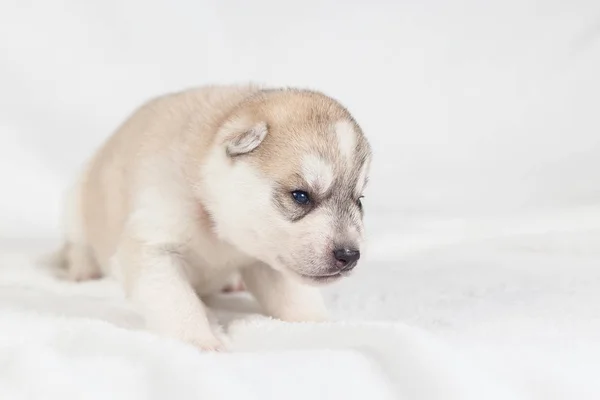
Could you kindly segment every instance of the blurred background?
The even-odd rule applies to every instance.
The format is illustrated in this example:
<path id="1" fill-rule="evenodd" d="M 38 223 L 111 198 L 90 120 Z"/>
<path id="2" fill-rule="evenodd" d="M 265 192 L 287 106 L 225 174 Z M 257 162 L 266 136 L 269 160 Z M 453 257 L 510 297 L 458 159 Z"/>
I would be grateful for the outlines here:
<path id="1" fill-rule="evenodd" d="M 384 258 L 401 247 L 398 234 L 410 238 L 404 249 L 451 241 L 457 237 L 494 235 L 510 230 L 549 229 L 556 224 L 589 223 L 591 213 L 585 212 L 600 204 L 600 3 L 596 0 L 547 1 L 521 0 L 492 1 L 380 0 L 321 1 L 229 0 L 27 1 L 1 0 L 0 9 L 0 237 L 56 237 L 59 233 L 62 195 L 90 154 L 139 104 L 154 96 L 196 85 L 253 81 L 270 85 L 299 86 L 320 90 L 342 101 L 356 117 L 371 141 L 376 155 L 365 204 L 376 254 Z M 561 215 L 555 222 L 535 215 Z"/>

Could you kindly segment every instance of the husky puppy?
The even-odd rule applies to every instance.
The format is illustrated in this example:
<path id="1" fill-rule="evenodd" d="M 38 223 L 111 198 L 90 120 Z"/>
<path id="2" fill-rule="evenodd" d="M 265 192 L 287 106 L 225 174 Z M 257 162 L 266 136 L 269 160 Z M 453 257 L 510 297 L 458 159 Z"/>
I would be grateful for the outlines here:
<path id="1" fill-rule="evenodd" d="M 138 108 L 101 147 L 90 160 L 70 193 L 66 211 L 66 235 L 63 253 L 66 278 L 77 281 L 111 275 L 119 280 L 128 298 L 138 306 L 149 328 L 155 332 L 190 343 L 204 350 L 219 350 L 223 345 L 211 330 L 202 296 L 220 291 L 233 274 L 240 274 L 244 284 L 268 315 L 287 321 L 317 321 L 327 319 L 327 314 L 317 286 L 348 276 L 359 260 L 363 231 L 361 199 L 370 167 L 371 149 L 358 124 L 341 104 L 322 93 L 298 89 L 267 89 L 256 86 L 225 85 L 195 88 L 155 98 Z"/>

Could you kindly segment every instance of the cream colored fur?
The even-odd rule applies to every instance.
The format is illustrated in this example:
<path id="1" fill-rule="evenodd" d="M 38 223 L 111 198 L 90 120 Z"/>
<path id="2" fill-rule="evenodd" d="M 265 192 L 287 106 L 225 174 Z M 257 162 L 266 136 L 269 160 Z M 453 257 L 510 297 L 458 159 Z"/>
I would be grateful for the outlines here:
<path id="1" fill-rule="evenodd" d="M 220 349 L 222 345 L 210 329 L 206 309 L 199 296 L 220 291 L 234 274 L 241 273 L 245 284 L 268 314 L 289 321 L 315 321 L 327 318 L 325 307 L 314 281 L 331 269 L 331 251 L 341 243 L 359 248 L 362 238 L 362 219 L 355 202 L 365 184 L 370 156 L 370 149 L 359 128 L 345 109 L 332 99 L 314 92 L 290 90 L 268 91 L 249 85 L 204 87 L 158 97 L 142 106 L 108 139 L 89 162 L 70 194 L 66 212 L 65 275 L 72 280 L 85 280 L 107 275 L 115 276 L 122 284 L 126 294 L 139 307 L 152 331 L 194 344 L 203 350 Z M 348 195 L 310 210 L 299 208 L 287 194 L 299 185 L 322 196 L 350 185 Z M 329 282 L 345 273 L 322 279 Z M 293 220 L 299 212 L 307 214 Z"/>

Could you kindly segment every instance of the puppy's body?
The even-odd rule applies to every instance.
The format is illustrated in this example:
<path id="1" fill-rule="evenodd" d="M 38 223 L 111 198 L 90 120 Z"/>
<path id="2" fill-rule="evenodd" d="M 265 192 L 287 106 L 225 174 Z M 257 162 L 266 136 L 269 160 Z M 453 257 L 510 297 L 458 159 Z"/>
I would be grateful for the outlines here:
<path id="1" fill-rule="evenodd" d="M 238 103 L 257 89 L 249 87 L 198 89 L 159 97 L 142 106 L 107 140 L 90 161 L 73 191 L 68 208 L 67 241 L 70 248 L 85 247 L 84 252 L 90 254 L 89 265 L 79 269 L 80 264 L 72 263 L 69 269 L 74 280 L 84 279 L 101 274 L 119 274 L 124 271 L 111 262 L 120 243 L 128 221 L 135 226 L 136 236 L 143 236 L 143 240 L 163 246 L 180 246 L 187 242 L 186 251 L 199 250 L 206 259 L 205 266 L 216 266 L 215 271 L 223 270 L 218 265 L 234 264 L 239 255 L 235 248 L 219 240 L 210 231 L 209 217 L 200 204 L 194 200 L 190 187 L 196 169 L 200 169 L 203 157 L 213 139 L 219 124 Z"/>
<path id="2" fill-rule="evenodd" d="M 359 128 L 347 111 L 332 99 L 314 92 L 295 90 L 265 90 L 252 86 L 222 86 L 200 88 L 159 97 L 142 106 L 105 143 L 90 161 L 72 192 L 68 206 L 65 252 L 68 277 L 73 280 L 89 279 L 107 274 L 113 275 L 121 281 L 126 293 L 141 309 L 150 327 L 156 331 L 209 349 L 221 346 L 209 327 L 204 307 L 198 296 L 219 291 L 234 273 L 241 272 L 245 283 L 268 314 L 286 320 L 320 320 L 327 316 L 320 295 L 311 283 L 332 281 L 348 273 L 355 264 L 362 235 L 362 212 L 359 199 L 365 184 L 370 161 L 370 149 Z"/>

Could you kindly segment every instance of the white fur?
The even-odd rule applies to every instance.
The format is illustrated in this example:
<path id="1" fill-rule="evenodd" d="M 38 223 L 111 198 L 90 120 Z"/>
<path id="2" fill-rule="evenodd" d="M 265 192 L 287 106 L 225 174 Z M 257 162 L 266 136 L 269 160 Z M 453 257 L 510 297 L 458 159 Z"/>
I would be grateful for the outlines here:
<path id="1" fill-rule="evenodd" d="M 190 230 L 194 221 L 189 219 L 195 211 L 195 205 L 193 199 L 188 192 L 183 180 L 169 163 L 163 160 L 154 159 L 150 165 L 146 165 L 138 175 L 139 183 L 139 188 L 134 197 L 133 210 L 128 221 L 130 229 L 134 231 L 139 239 L 143 240 L 146 244 L 159 246 L 171 243 L 175 244 L 188 242 L 191 234 Z"/>
<path id="2" fill-rule="evenodd" d="M 252 255 L 257 255 L 263 253 L 263 249 L 257 248 L 256 235 L 260 236 L 261 230 L 260 228 L 272 221 L 264 220 L 263 211 L 272 209 L 271 200 L 271 183 L 265 179 L 253 168 L 241 162 L 237 162 L 230 166 L 230 161 L 225 154 L 214 150 L 208 157 L 202 172 L 204 186 L 198 188 L 197 194 L 218 223 L 215 227 L 217 235 L 222 239 L 226 239 L 236 243 L 242 250 Z M 245 231 L 241 226 L 251 226 L 257 230 L 251 232 Z M 249 212 L 243 204 L 252 204 L 253 212 Z"/>
<path id="3" fill-rule="evenodd" d="M 200 300 L 185 274 L 184 260 L 180 259 L 177 255 L 164 250 L 133 244 L 137 247 L 126 249 L 132 253 L 125 257 L 128 268 L 135 268 L 139 269 L 129 294 L 134 303 L 139 307 L 149 328 L 158 333 L 190 343 L 206 350 L 218 349 L 223 346 L 214 335 L 211 329 L 205 307 Z"/>
<path id="4" fill-rule="evenodd" d="M 207 157 L 207 161 L 202 171 L 204 186 L 197 193 L 217 223 L 215 227 L 219 238 L 230 243 L 235 243 L 236 247 L 255 259 L 252 265 L 241 268 L 245 283 L 264 309 L 270 314 L 286 320 L 322 320 L 326 315 L 320 294 L 315 289 L 300 283 L 297 278 L 285 273 L 286 269 L 275 256 L 289 243 L 291 249 L 294 235 L 290 233 L 289 223 L 274 209 L 271 198 L 272 188 L 271 183 L 261 176 L 260 172 L 247 164 L 238 161 L 231 167 L 229 161 L 221 152 L 216 151 Z M 238 197 L 242 194 L 250 194 L 242 198 Z"/>
<path id="5" fill-rule="evenodd" d="M 320 193 L 326 193 L 333 182 L 334 175 L 332 166 L 320 157 L 312 154 L 310 155 L 305 155 L 302 159 L 302 173 L 304 178 L 312 189 Z"/>
<path id="6" fill-rule="evenodd" d="M 371 161 L 369 157 L 365 163 L 362 168 L 360 172 L 359 177 L 357 181 L 357 186 L 355 190 L 355 195 L 359 196 L 362 195 L 362 194 L 365 189 L 366 184 L 370 169 Z"/>
<path id="7" fill-rule="evenodd" d="M 244 280 L 248 288 L 262 305 L 266 312 L 275 317 L 287 321 L 323 321 L 327 319 L 327 311 L 322 297 L 317 288 L 309 286 L 287 276 L 283 273 L 263 264 L 258 264 L 242 271 Z"/>
<path id="8" fill-rule="evenodd" d="M 339 150 L 343 158 L 348 162 L 351 160 L 356 150 L 357 139 L 357 135 L 353 126 L 349 121 L 345 120 L 340 120 L 335 125 L 335 130 L 338 141 Z"/>
<path id="9" fill-rule="evenodd" d="M 65 230 L 65 235 L 68 242 L 73 243 L 85 243 L 85 235 L 83 227 L 80 196 L 81 184 L 78 182 L 70 188 L 67 192 L 64 210 Z"/>
<path id="10" fill-rule="evenodd" d="M 358 243 L 362 242 L 362 237 L 361 233 L 358 228 L 354 225 L 351 225 L 347 228 L 346 233 L 348 238 L 350 242 Z"/>
<path id="11" fill-rule="evenodd" d="M 231 167 L 229 161 L 221 152 L 214 152 L 207 157 L 207 161 L 202 171 L 204 185 L 198 192 L 207 208 L 217 222 L 216 231 L 220 238 L 235 245 L 243 251 L 256 259 L 254 264 L 241 269 L 245 284 L 262 306 L 270 314 L 286 320 L 309 320 L 314 321 L 326 318 L 326 314 L 320 293 L 314 288 L 301 283 L 299 276 L 289 272 L 290 264 L 282 265 L 277 255 L 295 254 L 296 248 L 305 251 L 307 247 L 298 242 L 296 230 L 273 206 L 271 197 L 273 188 L 270 182 L 262 176 L 258 170 L 242 162 L 237 162 Z M 311 243 L 327 243 L 327 237 L 318 237 L 323 229 L 332 226 L 328 220 L 314 225 L 303 236 Z M 240 199 L 240 194 L 251 194 Z M 296 263 L 303 255 L 297 255 Z"/>
<path id="12" fill-rule="evenodd" d="M 67 192 L 64 211 L 66 240 L 62 263 L 67 260 L 71 265 L 65 271 L 61 268 L 57 270 L 58 276 L 73 281 L 80 281 L 97 278 L 101 275 L 100 268 L 89 255 L 89 251 L 87 247 L 87 241 L 84 226 L 81 198 L 82 182 L 84 174 Z"/>
<path id="13" fill-rule="evenodd" d="M 198 224 L 200 208 L 186 188 L 182 179 L 174 170 L 158 160 L 154 160 L 151 168 L 145 168 L 139 179 L 143 183 L 135 198 L 134 209 L 128 222 L 113 262 L 117 275 L 124 280 L 126 291 L 143 314 L 151 329 L 159 333 L 186 341 L 205 349 L 217 349 L 222 346 L 211 331 L 204 305 L 196 294 L 217 292 L 235 268 L 250 263 L 249 258 L 242 255 L 229 245 L 215 240 L 199 231 Z"/>
<path id="14" fill-rule="evenodd" d="M 255 111 L 237 114 L 210 133 L 208 123 L 199 123 L 181 134 L 180 129 L 190 123 L 187 108 L 193 103 L 186 95 L 152 101 L 124 125 L 116 138 L 108 142 L 95 157 L 85 198 L 87 221 L 83 221 L 78 194 L 73 199 L 67 240 L 71 270 L 76 271 L 80 263 L 94 273 L 91 255 L 122 282 L 127 295 L 140 309 L 150 329 L 156 332 L 191 343 L 203 349 L 219 349 L 222 345 L 211 330 L 206 308 L 199 296 L 219 292 L 234 274 L 241 273 L 247 286 L 268 314 L 289 321 L 319 321 L 327 318 L 320 292 L 305 283 L 328 279 L 335 264 L 331 253 L 338 234 L 330 210 L 317 208 L 300 221 L 293 221 L 273 202 L 274 190 L 282 190 L 253 157 L 236 157 L 255 150 L 268 135 L 266 123 L 254 121 Z M 333 166 L 314 154 L 293 154 L 288 161 L 296 164 L 313 190 L 325 193 L 335 180 Z M 198 95 L 197 123 L 211 121 L 211 89 Z M 214 140 L 202 135 L 215 134 Z M 345 141 L 346 151 L 353 146 Z"/>

